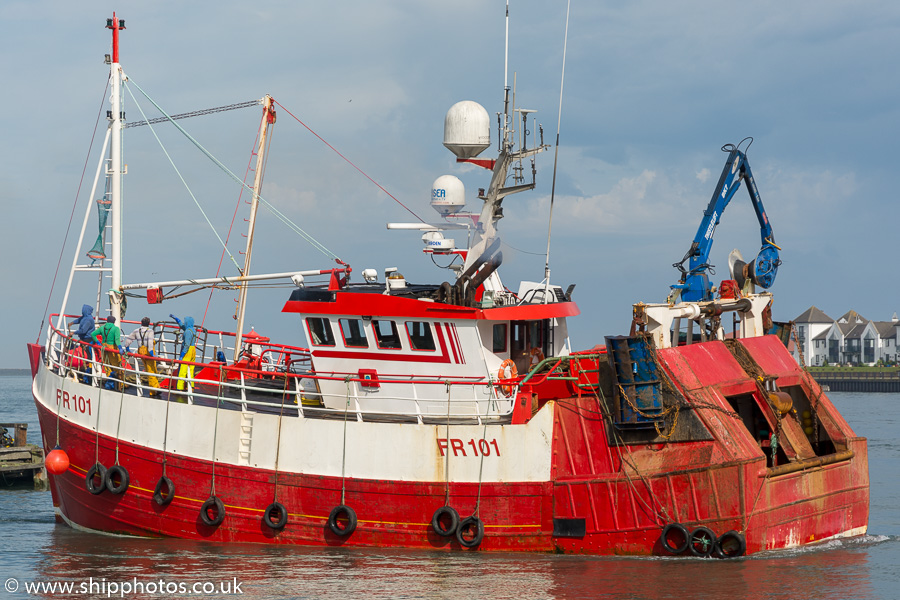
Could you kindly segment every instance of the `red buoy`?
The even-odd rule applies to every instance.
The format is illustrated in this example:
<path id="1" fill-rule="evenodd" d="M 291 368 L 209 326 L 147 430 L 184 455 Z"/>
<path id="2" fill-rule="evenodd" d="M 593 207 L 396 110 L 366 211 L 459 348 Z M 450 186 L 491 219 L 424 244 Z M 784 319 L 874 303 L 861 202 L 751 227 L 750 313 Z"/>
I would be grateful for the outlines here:
<path id="1" fill-rule="evenodd" d="M 64 473 L 68 470 L 70 463 L 69 459 L 65 451 L 58 447 L 56 447 L 49 453 L 47 455 L 45 459 L 45 466 L 48 472 L 54 475 L 60 475 Z"/>

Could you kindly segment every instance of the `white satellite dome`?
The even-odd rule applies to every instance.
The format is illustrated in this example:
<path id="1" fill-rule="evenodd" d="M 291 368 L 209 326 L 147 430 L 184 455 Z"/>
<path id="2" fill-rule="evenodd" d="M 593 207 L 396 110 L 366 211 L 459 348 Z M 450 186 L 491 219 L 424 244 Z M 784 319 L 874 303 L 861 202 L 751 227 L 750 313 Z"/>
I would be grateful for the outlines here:
<path id="1" fill-rule="evenodd" d="M 485 108 L 474 101 L 462 101 L 453 105 L 448 111 L 445 117 L 443 144 L 459 158 L 463 159 L 476 157 L 484 150 L 490 146 L 490 118 Z"/>
<path id="2" fill-rule="evenodd" d="M 465 190 L 464 185 L 460 179 L 452 175 L 443 175 L 435 180 L 432 186 L 431 195 L 431 206 L 440 214 L 444 216 L 458 212 L 462 209 L 465 204 Z"/>

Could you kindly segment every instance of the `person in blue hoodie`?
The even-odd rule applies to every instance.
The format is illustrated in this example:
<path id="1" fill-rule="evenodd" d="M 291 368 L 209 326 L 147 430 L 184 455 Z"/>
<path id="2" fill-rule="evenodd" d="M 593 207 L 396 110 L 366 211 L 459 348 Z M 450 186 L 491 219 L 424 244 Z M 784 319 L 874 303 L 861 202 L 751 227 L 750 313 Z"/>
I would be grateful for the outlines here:
<path id="1" fill-rule="evenodd" d="M 95 322 L 92 314 L 93 312 L 93 307 L 84 303 L 82 310 L 82 316 L 75 319 L 71 324 L 72 325 L 78 324 L 79 326 L 74 335 L 82 341 L 89 343 L 95 343 L 90 334 L 95 330 Z"/>
<path id="2" fill-rule="evenodd" d="M 190 316 L 185 317 L 183 322 L 173 314 L 168 315 L 176 322 L 183 332 L 183 340 L 182 347 L 179 359 L 188 363 L 194 362 L 196 358 L 196 330 L 194 326 L 194 319 Z M 194 365 L 182 363 L 179 370 L 177 385 L 177 390 L 183 390 L 185 385 L 185 378 L 193 379 L 194 373 Z"/>
<path id="3" fill-rule="evenodd" d="M 82 316 L 72 321 L 70 325 L 79 325 L 74 335 L 77 339 L 88 344 L 94 344 L 95 342 L 91 335 L 95 328 L 95 322 L 93 316 L 93 307 L 84 303 L 82 310 Z M 71 352 L 73 359 L 73 364 L 81 368 L 76 368 L 80 373 L 84 367 L 86 370 L 86 364 L 82 361 L 85 359 L 89 360 L 94 352 L 88 347 L 77 345 Z M 87 373 L 82 373 L 84 383 L 90 383 L 90 379 Z"/>

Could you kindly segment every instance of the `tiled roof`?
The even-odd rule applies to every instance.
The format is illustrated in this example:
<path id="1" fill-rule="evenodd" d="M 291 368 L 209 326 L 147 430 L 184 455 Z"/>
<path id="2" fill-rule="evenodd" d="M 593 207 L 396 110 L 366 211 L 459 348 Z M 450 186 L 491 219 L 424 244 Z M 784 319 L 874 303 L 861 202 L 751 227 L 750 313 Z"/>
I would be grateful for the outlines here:
<path id="1" fill-rule="evenodd" d="M 827 315 L 821 310 L 814 306 L 812 306 L 799 316 L 794 319 L 794 323 L 831 323 L 835 321 Z"/>
<path id="2" fill-rule="evenodd" d="M 873 321 L 873 324 L 878 332 L 879 336 L 883 339 L 890 339 L 896 337 L 896 327 L 897 323 L 893 322 L 881 322 Z"/>
<path id="3" fill-rule="evenodd" d="M 858 313 L 854 310 L 851 310 L 838 318 L 838 322 L 843 321 L 849 324 L 854 324 L 858 320 L 865 324 L 868 320 L 863 317 Z"/>

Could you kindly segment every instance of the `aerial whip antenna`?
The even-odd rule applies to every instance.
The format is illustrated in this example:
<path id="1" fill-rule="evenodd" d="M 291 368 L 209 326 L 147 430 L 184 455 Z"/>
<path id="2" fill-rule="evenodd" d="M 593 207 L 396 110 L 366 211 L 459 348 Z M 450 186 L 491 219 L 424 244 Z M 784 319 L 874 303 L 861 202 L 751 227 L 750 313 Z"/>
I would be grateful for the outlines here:
<path id="1" fill-rule="evenodd" d="M 564 37 L 563 57 L 561 78 L 557 128 L 554 160 L 551 191 L 551 196 L 550 211 L 548 221 L 548 237 L 545 268 L 545 288 L 543 296 L 544 303 L 547 303 L 549 298 L 548 293 L 549 289 L 550 275 L 549 261 L 552 224 L 552 215 L 554 203 L 558 158 L 563 93 L 568 30 L 570 4 L 571 0 L 567 0 L 567 4 L 566 23 Z"/>

